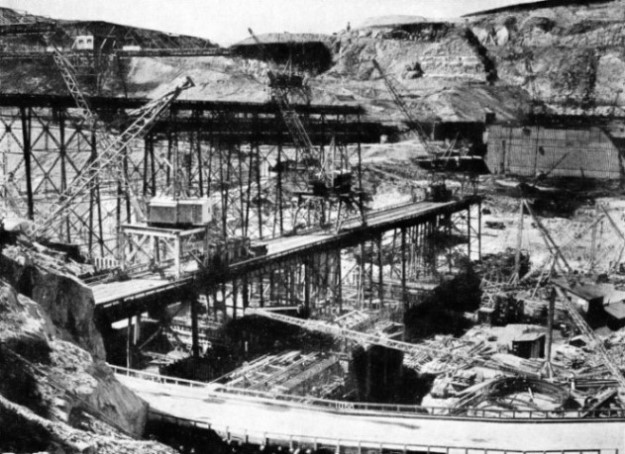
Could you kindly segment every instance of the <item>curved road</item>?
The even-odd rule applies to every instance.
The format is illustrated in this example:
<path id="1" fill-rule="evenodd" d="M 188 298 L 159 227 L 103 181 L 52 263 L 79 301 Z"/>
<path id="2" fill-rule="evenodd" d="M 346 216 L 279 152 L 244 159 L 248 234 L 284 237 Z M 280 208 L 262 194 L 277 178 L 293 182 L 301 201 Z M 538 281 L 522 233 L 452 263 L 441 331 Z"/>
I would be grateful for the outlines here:
<path id="1" fill-rule="evenodd" d="M 254 398 L 210 393 L 209 388 L 193 388 L 118 375 L 118 379 L 149 403 L 152 409 L 163 414 L 210 424 L 214 430 L 243 437 L 246 431 L 290 434 L 297 438 L 328 438 L 340 440 L 357 440 L 373 443 L 389 443 L 408 446 L 447 446 L 451 448 L 463 448 L 499 450 L 547 451 L 552 450 L 603 450 L 607 453 L 625 449 L 625 420 L 579 420 L 564 422 L 556 420 L 476 420 L 428 417 L 409 415 L 360 415 L 325 410 Z"/>

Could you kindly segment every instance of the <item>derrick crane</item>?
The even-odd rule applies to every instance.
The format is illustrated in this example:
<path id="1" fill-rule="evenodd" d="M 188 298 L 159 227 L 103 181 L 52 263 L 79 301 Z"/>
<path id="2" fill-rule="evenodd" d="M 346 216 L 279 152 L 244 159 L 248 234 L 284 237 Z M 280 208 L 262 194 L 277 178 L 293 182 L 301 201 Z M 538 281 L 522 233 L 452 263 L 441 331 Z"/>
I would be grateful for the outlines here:
<path id="1" fill-rule="evenodd" d="M 384 72 L 377 60 L 372 59 L 373 65 L 381 75 L 387 88 L 391 94 L 395 103 L 403 114 L 410 130 L 420 142 L 429 158 L 436 158 L 436 155 L 429 144 L 429 140 L 425 132 L 418 121 L 415 119 L 400 93 L 399 88 L 399 82 L 395 80 L 389 75 Z M 444 176 L 437 175 L 435 171 L 430 171 L 429 196 L 434 201 L 447 201 L 451 195 L 450 191 L 446 188 Z"/>
<path id="2" fill-rule="evenodd" d="M 53 45 L 53 55 L 54 61 L 62 76 L 67 88 L 75 102 L 79 110 L 79 115 L 87 124 L 90 130 L 94 132 L 105 150 L 109 149 L 113 145 L 107 133 L 98 130 L 98 125 L 99 119 L 96 113 L 92 109 L 87 99 L 84 95 L 76 78 L 72 63 Z M 120 154 L 117 159 L 112 160 L 107 170 L 114 180 L 117 180 L 121 187 L 125 190 L 129 197 L 136 217 L 138 221 L 145 221 L 145 216 L 132 187 L 126 179 L 123 170 L 123 156 Z"/>
<path id="3" fill-rule="evenodd" d="M 181 92 L 193 86 L 193 81 L 187 77 L 182 81 L 177 83 L 168 91 L 160 97 L 151 101 L 136 111 L 137 117 L 128 128 L 118 136 L 92 161 L 83 169 L 68 188 L 62 193 L 42 220 L 33 226 L 26 232 L 31 238 L 35 238 L 48 228 L 57 219 L 65 215 L 71 206 L 81 200 L 88 193 L 87 189 L 97 180 L 101 173 L 118 164 L 128 144 L 145 133 L 163 111 L 178 97 Z M 122 173 L 118 173 L 114 176 L 121 180 L 122 184 L 127 184 Z"/>
<path id="4" fill-rule="evenodd" d="M 352 172 L 347 158 L 341 160 L 345 166 L 339 169 L 336 165 L 336 159 L 329 155 L 327 156 L 321 151 L 316 150 L 298 114 L 291 103 L 291 98 L 297 96 L 308 104 L 310 100 L 309 90 L 304 74 L 293 71 L 292 66 L 288 64 L 288 69 L 278 69 L 275 64 L 271 64 L 271 69 L 267 72 L 272 99 L 278 107 L 282 118 L 294 143 L 299 162 L 303 164 L 308 192 L 300 194 L 327 200 L 334 196 L 338 198 L 339 204 L 339 213 L 337 217 L 337 228 L 340 221 L 340 210 L 343 203 L 349 206 L 357 206 L 363 219 L 364 215 L 363 204 L 366 196 L 363 191 L 352 187 Z M 249 27 L 248 32 L 264 54 L 266 53 L 264 45 Z"/>
<path id="5" fill-rule="evenodd" d="M 428 155 L 432 155 L 433 153 L 429 144 L 427 135 L 417 120 L 413 116 L 400 93 L 399 87 L 399 82 L 395 80 L 383 71 L 377 60 L 373 59 L 372 62 L 375 68 L 379 72 L 383 79 L 387 88 L 391 94 L 395 103 L 405 117 L 408 126 L 423 146 Z"/>

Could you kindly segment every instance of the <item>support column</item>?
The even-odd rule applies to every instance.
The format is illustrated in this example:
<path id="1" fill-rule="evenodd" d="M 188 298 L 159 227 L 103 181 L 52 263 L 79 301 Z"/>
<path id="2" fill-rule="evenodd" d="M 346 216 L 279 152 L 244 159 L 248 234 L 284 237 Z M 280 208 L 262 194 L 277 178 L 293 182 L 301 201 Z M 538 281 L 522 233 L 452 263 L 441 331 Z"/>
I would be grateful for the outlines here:
<path id="1" fill-rule="evenodd" d="M 27 215 L 30 220 L 34 220 L 34 206 L 32 182 L 31 168 L 31 109 L 22 107 L 20 109 L 22 125 L 23 152 L 25 171 L 27 195 L 27 201 L 28 211 Z"/>
<path id="2" fill-rule="evenodd" d="M 134 318 L 133 342 L 133 345 L 137 345 L 140 339 L 141 333 L 141 313 L 138 313 Z"/>
<path id="3" fill-rule="evenodd" d="M 235 277 L 232 281 L 232 316 L 233 320 L 236 320 L 237 316 L 237 304 L 238 294 L 237 281 Z"/>
<path id="4" fill-rule="evenodd" d="M 482 201 L 478 202 L 478 260 L 482 260 L 482 217 L 481 202 Z"/>
<path id="5" fill-rule="evenodd" d="M 384 307 L 384 290 L 383 267 L 382 241 L 382 234 L 380 234 L 377 239 L 377 253 L 378 275 L 378 295 L 380 302 L 380 308 Z"/>
<path id="6" fill-rule="evenodd" d="M 336 292 L 335 296 L 339 306 L 339 314 L 342 314 L 343 305 L 342 304 L 342 277 L 341 254 L 341 249 L 337 249 L 336 254 L 335 262 L 336 270 Z"/>
<path id="7" fill-rule="evenodd" d="M 126 352 L 127 358 L 126 365 L 127 369 L 132 367 L 132 337 L 133 339 L 132 330 L 132 316 L 127 317 L 127 333 Z"/>
<path id="8" fill-rule="evenodd" d="M 199 343 L 198 320 L 198 313 L 197 302 L 196 298 L 192 296 L 190 299 L 191 326 L 192 336 L 192 354 L 194 359 L 199 359 Z"/>
<path id="9" fill-rule="evenodd" d="M 306 309 L 307 315 L 310 315 L 310 289 L 311 285 L 310 274 L 311 272 L 309 263 L 306 262 L 304 265 L 304 304 Z"/>
<path id="10" fill-rule="evenodd" d="M 470 261 L 471 259 L 471 205 L 469 205 L 467 211 L 467 233 L 468 237 L 467 239 L 468 257 Z"/>
<path id="11" fill-rule="evenodd" d="M 245 312 L 249 305 L 249 283 L 247 274 L 245 274 L 242 280 L 243 286 L 242 293 L 243 313 L 245 316 Z"/>
<path id="12" fill-rule="evenodd" d="M 264 279 L 261 271 L 261 274 L 259 274 L 259 303 L 261 308 L 264 308 L 265 304 L 264 295 Z"/>
<path id="13" fill-rule="evenodd" d="M 404 309 L 405 311 L 407 307 L 407 299 L 406 266 L 406 228 L 402 226 L 401 231 L 401 281 L 402 297 Z"/>

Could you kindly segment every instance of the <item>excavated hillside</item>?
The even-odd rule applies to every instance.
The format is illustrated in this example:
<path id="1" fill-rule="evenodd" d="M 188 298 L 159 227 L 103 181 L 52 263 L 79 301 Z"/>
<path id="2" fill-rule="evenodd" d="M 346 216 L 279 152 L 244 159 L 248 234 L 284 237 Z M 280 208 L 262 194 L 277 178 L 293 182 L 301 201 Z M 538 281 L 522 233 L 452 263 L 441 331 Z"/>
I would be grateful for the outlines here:
<path id="1" fill-rule="evenodd" d="M 622 76 L 625 68 L 625 4 L 621 1 L 593 1 L 575 2 L 548 1 L 533 6 L 504 9 L 496 12 L 470 17 L 470 27 L 495 63 L 500 82 L 523 88 L 549 104 L 554 110 L 568 113 L 611 114 L 614 103 L 623 107 L 625 100 L 615 98 L 625 87 L 625 81 Z"/>
<path id="2" fill-rule="evenodd" d="M 519 119 L 529 111 L 532 98 L 546 102 L 554 112 L 613 114 L 615 104 L 622 106 L 625 100 L 617 96 L 625 86 L 621 75 L 625 66 L 625 4 L 620 1 L 599 1 L 567 2 L 550 1 L 501 9 L 455 20 L 435 20 L 422 17 L 396 16 L 367 21 L 362 27 L 338 32 L 322 39 L 317 35 L 267 35 L 264 45 L 255 52 L 253 42 L 243 41 L 232 47 L 232 57 L 143 57 L 123 58 L 120 66 L 108 72 L 103 88 L 104 93 L 122 96 L 125 88 L 129 96 L 148 96 L 181 74 L 187 74 L 196 80 L 197 87 L 184 93 L 183 97 L 194 99 L 265 102 L 269 99 L 266 74 L 269 60 L 283 61 L 286 54 L 294 55 L 294 61 L 312 72 L 311 83 L 314 103 L 364 105 L 370 120 L 398 124 L 402 118 L 371 60 L 375 58 L 386 73 L 399 81 L 408 104 L 420 119 L 432 121 L 483 121 L 486 112 L 492 112 L 501 120 Z M 51 59 L 22 61 L 3 60 L 0 75 L 0 90 L 7 92 L 36 93 L 66 93 L 63 82 Z M 9 50 L 16 46 L 41 46 L 41 41 L 31 36 L 12 41 L 3 38 L 0 49 Z M 99 23 L 58 22 L 66 37 L 79 30 L 88 31 Z M 158 44 L 156 32 L 132 29 L 145 46 Z M 167 45 L 190 45 L 190 37 L 168 37 Z M 209 41 L 192 45 L 214 46 Z M 329 48 L 327 54 L 319 48 L 325 45 Z M 293 48 L 286 52 L 289 41 Z M 55 38 L 63 41 L 62 33 Z"/>

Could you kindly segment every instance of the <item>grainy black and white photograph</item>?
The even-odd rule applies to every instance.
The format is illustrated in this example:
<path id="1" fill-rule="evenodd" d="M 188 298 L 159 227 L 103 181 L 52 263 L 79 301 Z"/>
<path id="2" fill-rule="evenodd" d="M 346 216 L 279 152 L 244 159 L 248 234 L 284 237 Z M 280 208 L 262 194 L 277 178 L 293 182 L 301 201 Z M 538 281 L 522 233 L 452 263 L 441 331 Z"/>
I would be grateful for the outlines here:
<path id="1" fill-rule="evenodd" d="M 625 0 L 0 0 L 0 453 L 101 454 L 624 454 L 625 438 Z"/>

